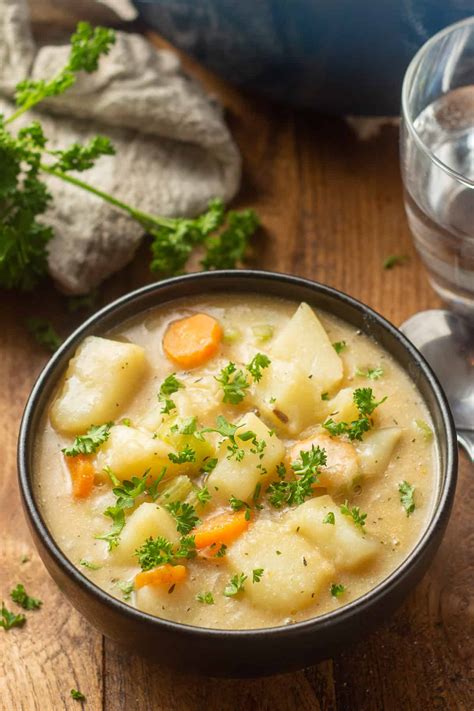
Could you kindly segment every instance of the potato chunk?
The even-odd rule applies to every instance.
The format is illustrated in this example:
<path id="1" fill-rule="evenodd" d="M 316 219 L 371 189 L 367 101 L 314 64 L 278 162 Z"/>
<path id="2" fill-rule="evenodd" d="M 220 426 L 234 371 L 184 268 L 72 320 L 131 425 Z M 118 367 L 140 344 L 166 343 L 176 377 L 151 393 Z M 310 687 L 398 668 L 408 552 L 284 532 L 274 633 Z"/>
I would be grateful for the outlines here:
<path id="1" fill-rule="evenodd" d="M 176 523 L 172 516 L 165 509 L 154 504 L 145 502 L 136 508 L 134 512 L 130 515 L 120 536 L 120 542 L 113 555 L 119 560 L 124 563 L 131 564 L 138 563 L 134 554 L 136 549 L 140 547 L 149 537 L 154 537 L 163 536 L 175 545 L 179 540 L 179 535 L 176 528 Z"/>
<path id="2" fill-rule="evenodd" d="M 249 501 L 258 482 L 265 483 L 270 476 L 274 473 L 277 465 L 282 461 L 285 451 L 283 445 L 275 434 L 271 435 L 267 426 L 253 413 L 248 413 L 238 419 L 242 426 L 237 432 L 236 438 L 239 448 L 243 449 L 244 455 L 241 461 L 236 461 L 235 457 L 228 459 L 227 441 L 221 445 L 218 455 L 218 462 L 207 481 L 207 487 L 214 497 L 222 501 L 227 501 L 231 495 L 245 501 Z M 259 453 L 251 440 L 243 441 L 238 438 L 239 433 L 243 434 L 248 431 L 254 432 L 259 442 L 265 441 L 265 447 Z"/>
<path id="3" fill-rule="evenodd" d="M 295 443 L 289 452 L 290 462 L 298 459 L 301 451 L 310 450 L 313 445 L 325 450 L 327 457 L 327 464 L 321 468 L 318 480 L 314 486 L 326 488 L 332 492 L 338 492 L 349 487 L 359 474 L 359 465 L 356 450 L 351 443 L 335 438 L 330 437 L 326 432 L 320 432 L 311 437 Z"/>
<path id="4" fill-rule="evenodd" d="M 146 470 L 150 469 L 150 475 L 154 477 L 159 475 L 163 467 L 167 466 L 167 475 L 176 473 L 176 467 L 172 465 L 168 457 L 168 453 L 174 450 L 168 445 L 148 432 L 132 427 L 117 425 L 111 428 L 110 435 L 97 454 L 96 461 L 97 470 L 101 471 L 105 466 L 109 467 L 120 480 L 129 479 L 133 476 L 142 476 Z"/>
<path id="5" fill-rule="evenodd" d="M 318 547 L 321 554 L 335 565 L 337 570 L 355 570 L 372 561 L 377 552 L 377 543 L 372 539 L 358 530 L 349 518 L 341 513 L 337 505 L 330 496 L 326 495 L 309 500 L 288 514 L 287 519 L 293 531 L 298 530 L 299 534 Z M 335 523 L 324 523 L 324 519 L 329 512 L 334 513 Z"/>
<path id="6" fill-rule="evenodd" d="M 271 349 L 273 356 L 287 360 L 299 365 L 307 375 L 311 374 L 314 382 L 318 384 L 322 391 L 331 391 L 341 380 L 343 376 L 343 362 L 334 349 L 324 328 L 311 307 L 305 303 L 301 303 L 293 316 L 276 337 Z"/>
<path id="7" fill-rule="evenodd" d="M 85 339 L 69 363 L 62 389 L 51 407 L 50 418 L 53 426 L 60 431 L 72 434 L 83 434 L 92 424 L 100 424 L 115 419 L 132 397 L 148 368 L 144 349 L 136 345 L 92 336 Z"/>
<path id="8" fill-rule="evenodd" d="M 248 532 L 229 548 L 227 559 L 234 573 L 244 572 L 247 576 L 244 595 L 256 606 L 282 614 L 292 614 L 310 605 L 329 585 L 334 572 L 333 566 L 320 555 L 317 550 L 300 536 L 283 528 L 278 522 L 268 521 L 259 521 L 249 528 Z M 252 570 L 262 568 L 263 572 L 260 582 L 252 583 Z"/>
<path id="9" fill-rule="evenodd" d="M 353 399 L 354 389 L 350 388 L 343 388 L 338 392 L 336 396 L 324 403 L 326 407 L 324 409 L 324 419 L 330 417 L 336 422 L 351 422 L 359 418 L 359 412 Z"/>
<path id="10" fill-rule="evenodd" d="M 393 453 L 393 451 L 401 436 L 402 430 L 396 427 L 374 429 L 366 435 L 363 441 L 359 443 L 357 449 L 360 467 L 362 473 L 367 476 L 378 476 L 384 473 L 388 466 Z"/>
<path id="11" fill-rule="evenodd" d="M 286 434 L 297 435 L 304 430 L 322 419 L 318 413 L 322 411 L 321 389 L 309 377 L 308 371 L 304 371 L 297 363 L 293 363 L 282 360 L 273 359 L 269 367 L 265 369 L 261 381 L 254 387 L 254 401 L 258 408 L 273 425 Z"/>

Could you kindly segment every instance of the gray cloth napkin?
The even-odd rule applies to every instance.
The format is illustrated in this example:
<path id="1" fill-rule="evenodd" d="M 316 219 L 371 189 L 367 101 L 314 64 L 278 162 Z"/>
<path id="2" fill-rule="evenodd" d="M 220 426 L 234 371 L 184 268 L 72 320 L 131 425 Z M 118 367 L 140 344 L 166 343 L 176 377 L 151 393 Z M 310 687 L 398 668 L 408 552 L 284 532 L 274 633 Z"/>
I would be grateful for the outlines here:
<path id="1" fill-rule="evenodd" d="M 143 210 L 166 216 L 191 216 L 202 211 L 213 196 L 229 201 L 238 189 L 240 177 L 240 159 L 238 151 L 223 120 L 221 108 L 207 96 L 199 84 L 185 75 L 175 54 L 166 50 L 156 50 L 141 35 L 118 32 L 116 43 L 95 74 L 81 76 L 75 86 L 64 95 L 50 99 L 44 105 L 41 120 L 52 147 L 63 147 L 77 140 L 84 141 L 98 133 L 110 136 L 118 155 L 102 157 L 92 169 L 81 175 L 82 179 Z M 76 294 L 87 293 L 132 258 L 142 236 L 143 230 L 128 217 L 95 197 L 48 175 L 47 181 L 54 198 L 54 204 L 45 217 L 54 230 L 54 237 L 49 246 L 49 270 L 59 287 L 66 292 Z M 8 114 L 13 110 L 10 102 L 16 82 L 26 77 L 43 78 L 52 76 L 66 61 L 68 46 L 36 46 L 32 38 L 26 0 L 0 0 L 0 113 Z M 18 128 L 36 117 L 30 112 L 18 122 Z"/>

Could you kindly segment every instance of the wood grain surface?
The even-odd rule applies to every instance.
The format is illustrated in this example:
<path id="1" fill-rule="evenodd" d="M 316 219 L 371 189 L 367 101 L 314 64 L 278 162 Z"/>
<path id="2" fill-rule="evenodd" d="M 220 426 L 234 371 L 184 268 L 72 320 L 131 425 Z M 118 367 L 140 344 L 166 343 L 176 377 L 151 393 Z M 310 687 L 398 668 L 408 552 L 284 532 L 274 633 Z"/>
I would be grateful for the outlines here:
<path id="1" fill-rule="evenodd" d="M 22 514 L 16 480 L 16 444 L 19 421 L 29 390 L 48 356 L 27 335 L 22 321 L 31 315 L 50 318 L 66 336 L 88 313 L 69 314 L 64 298 L 48 285 L 31 295 L 2 293 L 0 312 L 0 431 L 2 436 L 0 491 L 0 594 L 7 601 L 10 589 L 19 581 L 45 602 L 41 610 L 29 613 L 25 628 L 0 633 L 0 709 L 7 711 L 56 711 L 81 708 L 70 696 L 71 687 L 79 688 L 87 697 L 86 709 L 113 711 L 255 711 L 355 711 L 453 709 L 474 709 L 472 596 L 474 584 L 473 537 L 474 485 L 466 458 L 462 457 L 455 507 L 445 539 L 430 570 L 399 611 L 372 636 L 335 658 L 295 674 L 248 681 L 194 678 L 170 672 L 123 650 L 104 638 L 73 609 L 49 577 L 34 550 Z M 231 128 L 242 151 L 244 171 L 242 189 L 236 204 L 256 207 L 265 227 L 257 240 L 250 264 L 313 278 L 343 290 L 362 300 L 397 324 L 416 311 L 439 305 L 412 245 L 403 210 L 396 128 L 387 128 L 371 142 L 359 142 L 342 120 L 295 112 L 246 97 L 191 65 L 192 69 L 224 103 Z M 147 249 L 143 246 L 132 265 L 109 281 L 101 291 L 99 306 L 152 279 L 147 270 Z M 390 271 L 381 269 L 385 256 L 408 253 L 409 262 Z M 25 553 L 30 561 L 20 562 Z"/>

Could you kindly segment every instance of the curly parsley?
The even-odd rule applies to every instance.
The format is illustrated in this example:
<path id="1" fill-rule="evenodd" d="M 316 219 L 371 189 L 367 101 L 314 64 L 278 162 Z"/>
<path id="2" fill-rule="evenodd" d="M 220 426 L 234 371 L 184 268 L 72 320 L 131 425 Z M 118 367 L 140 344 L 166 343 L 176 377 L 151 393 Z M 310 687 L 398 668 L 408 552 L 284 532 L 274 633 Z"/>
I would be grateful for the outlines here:
<path id="1" fill-rule="evenodd" d="M 165 507 L 173 517 L 175 519 L 177 531 L 182 535 L 188 534 L 197 524 L 200 520 L 196 513 L 194 506 L 185 502 L 176 501 L 165 505 Z"/>
<path id="2" fill-rule="evenodd" d="M 325 450 L 313 445 L 310 450 L 300 450 L 300 456 L 290 465 L 295 475 L 295 480 L 286 480 L 286 471 L 280 469 L 279 476 L 279 481 L 273 483 L 268 487 L 267 492 L 271 504 L 276 508 L 280 508 L 285 504 L 290 505 L 299 505 L 312 495 L 312 487 L 317 481 L 320 471 L 320 467 L 326 464 L 327 458 Z"/>
<path id="3" fill-rule="evenodd" d="M 18 604 L 25 610 L 30 610 L 39 609 L 43 603 L 39 599 L 32 597 L 27 594 L 25 589 L 22 584 L 18 584 L 10 593 L 11 599 Z"/>
<path id="4" fill-rule="evenodd" d="M 267 368 L 271 363 L 270 358 L 264 354 L 260 353 L 257 353 L 252 360 L 248 363 L 246 367 L 247 371 L 251 374 L 254 381 L 259 382 L 262 377 L 262 370 Z"/>
<path id="5" fill-rule="evenodd" d="M 340 507 L 341 513 L 346 516 L 352 518 L 354 524 L 363 531 L 366 521 L 367 513 L 361 513 L 359 507 L 353 506 L 351 509 L 349 506 L 349 502 L 346 500 Z"/>
<path id="6" fill-rule="evenodd" d="M 244 584 L 247 579 L 247 577 L 243 572 L 239 574 L 235 574 L 230 580 L 229 583 L 225 588 L 223 594 L 227 597 L 232 597 L 238 594 L 244 590 Z"/>
<path id="7" fill-rule="evenodd" d="M 220 372 L 219 376 L 214 376 L 216 381 L 221 385 L 223 392 L 223 403 L 238 404 L 244 399 L 246 392 L 250 385 L 245 376 L 242 370 L 238 370 L 233 362 L 229 362 Z"/>
<path id="8" fill-rule="evenodd" d="M 15 627 L 21 627 L 26 623 L 26 618 L 24 614 L 17 614 L 13 613 L 6 608 L 2 601 L 2 605 L 0 615 L 0 627 L 3 627 L 5 631 L 8 631 Z"/>
<path id="9" fill-rule="evenodd" d="M 405 510 L 408 518 L 416 509 L 414 498 L 415 490 L 415 486 L 411 485 L 405 480 L 399 484 L 398 489 L 400 496 L 400 502 Z"/>
<path id="10" fill-rule="evenodd" d="M 77 436 L 74 441 L 71 447 L 63 448 L 62 451 L 66 456 L 71 457 L 82 455 L 87 455 L 96 453 L 100 446 L 108 440 L 113 423 L 113 421 L 100 426 L 92 425 L 89 429 L 86 434 Z"/>

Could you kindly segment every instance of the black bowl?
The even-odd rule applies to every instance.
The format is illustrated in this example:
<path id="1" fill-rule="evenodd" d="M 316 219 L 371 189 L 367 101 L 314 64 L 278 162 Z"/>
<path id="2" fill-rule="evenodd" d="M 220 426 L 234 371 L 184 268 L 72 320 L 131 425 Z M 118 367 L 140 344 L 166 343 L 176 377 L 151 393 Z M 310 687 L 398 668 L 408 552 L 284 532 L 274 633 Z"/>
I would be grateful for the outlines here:
<path id="1" fill-rule="evenodd" d="M 449 517 L 455 490 L 457 471 L 457 449 L 454 425 L 445 396 L 435 376 L 421 355 L 397 329 L 368 307 L 341 292 L 314 282 L 282 274 L 253 271 L 223 271 L 183 276 L 147 286 L 123 297 L 99 311 L 70 336 L 49 362 L 38 379 L 26 406 L 20 429 L 18 455 L 19 480 L 25 512 L 38 551 L 49 572 L 72 604 L 105 635 L 128 647 L 153 656 L 157 662 L 187 671 L 221 676 L 254 676 L 295 670 L 329 657 L 364 635 L 398 607 L 407 594 L 422 577 L 439 545 Z M 258 293 L 307 302 L 332 314 L 363 330 L 391 354 L 413 379 L 426 403 L 434 423 L 438 443 L 439 473 L 436 498 L 430 520 L 420 540 L 410 554 L 392 574 L 363 596 L 335 611 L 294 625 L 243 631 L 209 629 L 176 623 L 141 612 L 108 595 L 77 570 L 60 549 L 46 525 L 34 495 L 32 461 L 35 436 L 41 416 L 58 381 L 75 349 L 85 336 L 103 333 L 132 316 L 165 302 L 212 292 L 231 293 Z"/>

